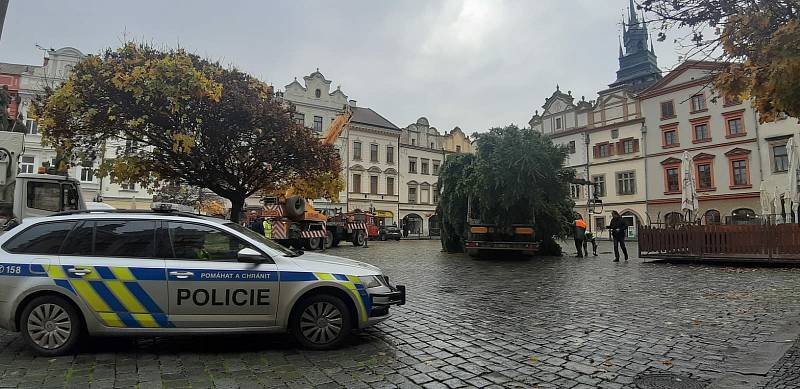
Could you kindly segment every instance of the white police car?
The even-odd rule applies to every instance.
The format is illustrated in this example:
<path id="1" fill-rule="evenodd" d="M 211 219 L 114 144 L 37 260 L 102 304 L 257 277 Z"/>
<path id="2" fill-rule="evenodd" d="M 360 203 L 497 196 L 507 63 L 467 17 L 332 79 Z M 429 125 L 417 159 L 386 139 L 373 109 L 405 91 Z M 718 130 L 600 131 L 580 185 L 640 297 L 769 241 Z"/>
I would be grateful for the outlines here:
<path id="1" fill-rule="evenodd" d="M 21 333 L 28 343 L 42 355 L 64 354 L 74 347 L 82 335 L 160 335 L 199 333 L 268 332 L 289 331 L 304 347 L 326 349 L 339 345 L 353 328 L 364 328 L 387 318 L 390 306 L 405 304 L 405 287 L 391 286 L 379 268 L 368 264 L 323 254 L 309 253 L 300 255 L 230 221 L 172 212 L 132 212 L 87 210 L 31 219 L 0 236 L 0 327 Z"/>

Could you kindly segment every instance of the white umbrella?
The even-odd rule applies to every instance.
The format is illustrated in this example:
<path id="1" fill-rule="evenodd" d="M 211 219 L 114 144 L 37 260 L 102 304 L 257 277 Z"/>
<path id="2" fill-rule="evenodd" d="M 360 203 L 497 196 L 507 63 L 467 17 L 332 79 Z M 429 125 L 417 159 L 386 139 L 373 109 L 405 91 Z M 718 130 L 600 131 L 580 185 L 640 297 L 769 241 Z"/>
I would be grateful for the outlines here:
<path id="1" fill-rule="evenodd" d="M 689 214 L 688 215 L 687 220 L 691 221 L 692 214 L 699 209 L 698 198 L 695 179 L 693 173 L 693 164 L 688 152 L 686 150 L 683 154 L 681 168 L 682 166 L 682 195 L 681 210 Z"/>
<path id="2" fill-rule="evenodd" d="M 788 161 L 788 169 L 787 173 L 788 177 L 787 187 L 785 199 L 787 215 L 793 212 L 792 206 L 793 204 L 795 209 L 800 201 L 800 195 L 797 190 L 798 184 L 798 168 L 800 168 L 800 155 L 798 155 L 796 137 L 792 136 L 788 141 L 786 145 Z"/>
<path id="3" fill-rule="evenodd" d="M 773 195 L 773 201 L 775 213 L 775 224 L 782 224 L 783 222 L 782 212 L 781 195 L 781 191 L 777 186 Z"/>
<path id="4" fill-rule="evenodd" d="M 761 213 L 764 217 L 768 217 L 771 213 L 772 204 L 772 200 L 769 191 L 767 190 L 767 186 L 766 181 L 762 181 L 759 188 L 760 194 Z"/>

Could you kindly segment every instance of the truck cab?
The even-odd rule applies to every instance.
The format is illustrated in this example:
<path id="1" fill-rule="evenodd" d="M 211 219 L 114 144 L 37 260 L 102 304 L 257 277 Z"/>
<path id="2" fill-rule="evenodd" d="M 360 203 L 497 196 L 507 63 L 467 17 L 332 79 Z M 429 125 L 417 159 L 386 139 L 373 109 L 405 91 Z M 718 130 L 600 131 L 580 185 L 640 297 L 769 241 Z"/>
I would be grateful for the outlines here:
<path id="1" fill-rule="evenodd" d="M 76 180 L 65 175 L 37 173 L 19 173 L 18 161 L 24 151 L 23 134 L 10 132 L 0 132 L 0 226 L 9 229 L 30 217 L 44 216 L 59 212 L 84 209 L 86 206 L 81 194 L 80 183 Z"/>

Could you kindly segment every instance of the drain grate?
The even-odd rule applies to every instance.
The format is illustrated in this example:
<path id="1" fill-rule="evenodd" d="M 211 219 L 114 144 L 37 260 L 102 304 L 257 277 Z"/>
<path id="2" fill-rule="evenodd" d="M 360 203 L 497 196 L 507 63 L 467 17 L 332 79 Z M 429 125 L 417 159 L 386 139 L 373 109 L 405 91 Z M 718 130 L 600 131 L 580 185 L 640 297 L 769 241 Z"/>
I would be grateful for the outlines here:
<path id="1" fill-rule="evenodd" d="M 637 388 L 642 389 L 701 389 L 706 386 L 704 383 L 698 380 L 673 374 L 642 374 L 634 378 L 634 382 Z"/>

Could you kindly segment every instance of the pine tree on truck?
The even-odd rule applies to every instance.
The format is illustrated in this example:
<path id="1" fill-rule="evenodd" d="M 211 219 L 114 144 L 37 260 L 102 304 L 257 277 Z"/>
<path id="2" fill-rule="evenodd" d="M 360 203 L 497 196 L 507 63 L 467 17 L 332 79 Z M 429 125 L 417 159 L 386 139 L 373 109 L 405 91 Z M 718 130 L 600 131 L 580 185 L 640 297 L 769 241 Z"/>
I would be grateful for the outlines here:
<path id="1" fill-rule="evenodd" d="M 565 147 L 554 145 L 549 138 L 531 129 L 521 129 L 513 125 L 502 128 L 495 128 L 475 136 L 476 154 L 459 154 L 448 156 L 441 169 L 438 183 L 441 193 L 437 212 L 441 217 L 441 237 L 443 248 L 449 252 L 467 252 L 473 256 L 493 251 L 514 251 L 544 255 L 560 255 L 560 248 L 553 238 L 566 236 L 571 219 L 573 203 L 569 195 L 569 184 L 574 176 L 574 170 L 563 166 L 568 153 Z"/>

